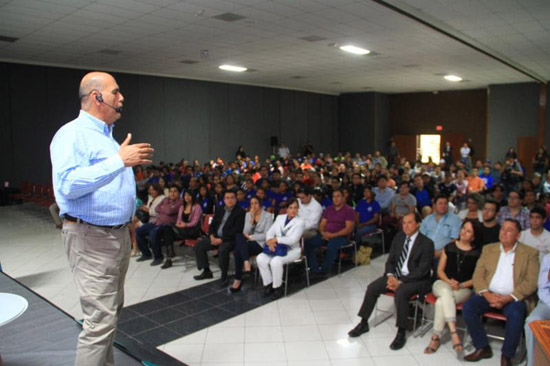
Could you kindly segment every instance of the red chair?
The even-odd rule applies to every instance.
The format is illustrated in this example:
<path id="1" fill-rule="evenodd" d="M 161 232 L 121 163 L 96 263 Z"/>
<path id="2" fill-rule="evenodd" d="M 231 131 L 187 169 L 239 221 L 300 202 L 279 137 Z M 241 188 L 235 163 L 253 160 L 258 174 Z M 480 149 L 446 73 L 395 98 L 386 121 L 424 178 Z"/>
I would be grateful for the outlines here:
<path id="1" fill-rule="evenodd" d="M 375 307 L 374 324 L 374 328 L 380 324 L 390 318 L 395 313 L 395 309 L 391 310 L 384 310 L 379 308 L 378 305 L 379 301 L 378 300 Z M 414 321 L 413 328 L 413 333 L 416 332 L 417 326 L 417 319 L 419 303 L 419 294 L 414 294 L 409 299 L 409 303 L 414 303 L 415 309 L 413 321 Z M 383 295 L 387 296 L 393 299 L 395 296 L 395 292 L 389 291 L 383 294 Z M 381 320 L 377 321 L 378 312 L 386 313 L 387 315 Z"/>

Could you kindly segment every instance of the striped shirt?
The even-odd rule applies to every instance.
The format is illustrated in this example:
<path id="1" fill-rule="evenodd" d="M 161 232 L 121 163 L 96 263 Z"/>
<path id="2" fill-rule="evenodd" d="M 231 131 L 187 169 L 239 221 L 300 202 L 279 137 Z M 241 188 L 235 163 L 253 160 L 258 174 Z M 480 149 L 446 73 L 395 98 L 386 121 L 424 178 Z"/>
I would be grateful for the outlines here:
<path id="1" fill-rule="evenodd" d="M 81 110 L 77 118 L 61 127 L 54 136 L 50 146 L 53 184 L 56 201 L 60 209 L 60 215 L 68 214 L 95 225 L 118 225 L 130 221 L 134 211 L 136 198 L 136 187 L 133 172 L 130 167 L 126 168 L 118 153 L 120 146 L 112 136 L 113 125 L 109 126 L 104 122 Z"/>

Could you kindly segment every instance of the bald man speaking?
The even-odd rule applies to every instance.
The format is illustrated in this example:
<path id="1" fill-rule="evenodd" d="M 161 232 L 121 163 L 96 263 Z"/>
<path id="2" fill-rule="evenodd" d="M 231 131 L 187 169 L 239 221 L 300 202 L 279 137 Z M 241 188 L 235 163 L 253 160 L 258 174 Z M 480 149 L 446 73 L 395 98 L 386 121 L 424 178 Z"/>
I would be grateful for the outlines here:
<path id="1" fill-rule="evenodd" d="M 55 197 L 63 218 L 62 241 L 79 293 L 84 319 L 83 329 L 79 336 L 75 366 L 114 366 L 113 342 L 119 316 L 123 306 L 125 277 L 128 268 L 131 246 L 128 227 L 135 209 L 136 189 L 132 167 L 141 164 L 150 164 L 153 151 L 149 143 L 130 144 L 131 133 L 120 146 L 112 135 L 114 124 L 121 116 L 124 98 L 114 77 L 104 72 L 90 72 L 83 77 L 79 90 L 81 109 L 77 118 L 61 127 L 54 136 L 50 146 Z"/>

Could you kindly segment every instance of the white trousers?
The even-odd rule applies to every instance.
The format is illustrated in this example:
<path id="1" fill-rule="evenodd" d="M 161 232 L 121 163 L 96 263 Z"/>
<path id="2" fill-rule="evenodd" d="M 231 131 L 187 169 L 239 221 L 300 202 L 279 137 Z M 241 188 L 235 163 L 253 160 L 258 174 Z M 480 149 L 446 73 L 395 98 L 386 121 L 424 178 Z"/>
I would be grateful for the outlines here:
<path id="1" fill-rule="evenodd" d="M 286 256 L 272 256 L 262 253 L 257 256 L 256 261 L 265 287 L 271 283 L 273 288 L 278 288 L 282 285 L 283 271 L 283 265 L 296 260 L 300 258 L 301 252 L 301 248 L 293 248 L 289 249 Z"/>
<path id="2" fill-rule="evenodd" d="M 115 335 L 117 323 L 123 306 L 125 277 L 128 269 L 131 247 L 131 242 L 128 227 L 121 229 L 106 229 L 84 224 L 70 223 L 64 222 L 62 233 L 63 243 L 76 286 L 79 292 L 81 305 L 84 316 L 83 329 L 79 336 L 75 362 L 75 366 L 114 366 L 113 342 Z"/>
<path id="3" fill-rule="evenodd" d="M 454 291 L 449 284 L 441 280 L 437 280 L 433 285 L 432 289 L 433 293 L 437 298 L 435 305 L 434 321 L 433 328 L 433 333 L 440 337 L 446 322 L 452 321 L 456 321 L 456 304 L 462 303 L 468 299 L 472 294 L 472 290 L 469 288 L 465 288 Z"/>

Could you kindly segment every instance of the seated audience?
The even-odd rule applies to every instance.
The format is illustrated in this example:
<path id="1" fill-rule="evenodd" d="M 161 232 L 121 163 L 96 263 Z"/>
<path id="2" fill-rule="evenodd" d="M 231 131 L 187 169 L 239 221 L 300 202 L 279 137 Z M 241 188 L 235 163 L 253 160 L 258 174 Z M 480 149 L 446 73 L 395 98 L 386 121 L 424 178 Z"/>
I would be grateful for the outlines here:
<path id="1" fill-rule="evenodd" d="M 420 228 L 420 232 L 425 235 L 433 241 L 435 250 L 434 256 L 436 259 L 440 257 L 443 247 L 450 242 L 456 240 L 459 235 L 461 225 L 461 221 L 456 215 L 449 211 L 449 204 L 447 196 L 440 194 L 435 198 L 434 207 L 434 212 L 428 216 L 423 220 Z"/>
<path id="2" fill-rule="evenodd" d="M 242 188 L 238 188 L 236 192 L 237 202 L 238 205 L 246 211 L 248 211 L 250 204 L 249 200 L 247 200 L 245 192 Z"/>
<path id="3" fill-rule="evenodd" d="M 155 223 L 145 223 L 136 230 L 136 237 L 137 243 L 142 255 L 137 261 L 141 262 L 152 258 L 151 249 L 155 260 L 150 264 L 153 266 L 162 264 L 164 258 L 162 252 L 162 240 L 165 230 L 171 230 L 171 226 L 176 223 L 178 212 L 182 204 L 182 200 L 179 196 L 180 192 L 179 187 L 174 185 L 169 188 L 169 196 L 164 198 L 155 208 L 156 216 Z M 150 251 L 147 239 L 147 235 L 149 237 Z"/>
<path id="4" fill-rule="evenodd" d="M 497 218 L 497 214 L 499 210 L 499 205 L 496 201 L 490 200 L 486 200 L 483 206 L 482 213 L 482 239 L 480 245 L 483 246 L 487 244 L 495 243 L 499 241 L 500 224 L 498 224 Z"/>
<path id="5" fill-rule="evenodd" d="M 550 232 L 545 229 L 543 225 L 546 218 L 546 213 L 545 209 L 539 206 L 535 206 L 530 212 L 530 228 L 526 229 L 521 232 L 520 242 L 530 246 L 536 249 L 540 252 L 539 256 L 541 260 L 546 254 L 550 252 Z"/>
<path id="6" fill-rule="evenodd" d="M 184 241 L 188 239 L 197 239 L 201 233 L 201 228 L 202 208 L 196 201 L 195 195 L 189 191 L 185 191 L 183 199 L 183 203 L 180 207 L 177 216 L 176 224 L 172 228 L 172 230 L 168 229 L 164 230 L 164 245 L 167 251 L 167 257 L 161 268 L 164 269 L 172 267 L 172 260 L 171 258 L 175 256 L 175 252 L 173 244 L 175 240 L 180 240 Z M 181 245 L 184 245 L 183 241 Z"/>
<path id="7" fill-rule="evenodd" d="M 393 190 L 387 186 L 388 180 L 385 175 L 381 175 L 377 181 L 377 187 L 374 188 L 373 191 L 375 195 L 375 200 L 379 203 L 381 210 L 381 214 L 388 215 L 390 211 L 392 200 L 395 194 L 394 190 Z"/>
<path id="8" fill-rule="evenodd" d="M 478 259 L 480 255 L 479 243 L 482 236 L 480 224 L 476 221 L 467 220 L 462 223 L 459 239 L 446 245 L 441 255 L 437 270 L 438 280 L 432 285 L 432 291 L 436 298 L 432 338 L 424 353 L 429 354 L 436 352 L 440 345 L 440 339 L 446 323 L 449 329 L 454 349 L 459 352 L 464 349 L 457 331 L 456 320 L 456 304 L 462 303 L 470 297 L 472 293 L 471 288 L 473 284 L 472 276 Z"/>
<path id="9" fill-rule="evenodd" d="M 194 248 L 197 265 L 198 270 L 204 270 L 201 274 L 194 276 L 195 280 L 209 279 L 214 277 L 209 267 L 208 251 L 217 249 L 219 265 L 221 270 L 221 278 L 220 283 L 222 287 L 228 285 L 228 274 L 229 258 L 230 252 L 236 247 L 235 238 L 238 233 L 242 233 L 244 227 L 245 211 L 237 204 L 236 196 L 234 191 L 226 191 L 224 195 L 224 205 L 217 210 L 209 228 L 208 237 L 200 240 L 195 244 Z"/>
<path id="10" fill-rule="evenodd" d="M 301 254 L 300 239 L 302 237 L 304 229 L 304 222 L 298 215 L 299 207 L 296 199 L 292 198 L 288 200 L 287 214 L 278 215 L 275 221 L 266 234 L 266 241 L 264 245 L 264 251 L 257 256 L 256 260 L 264 286 L 264 296 L 268 296 L 273 295 L 276 299 L 283 294 L 281 289 L 283 274 L 283 265 L 299 258 Z"/>
<path id="11" fill-rule="evenodd" d="M 242 284 L 243 266 L 244 268 L 244 273 L 248 275 L 251 270 L 250 257 L 255 256 L 261 253 L 265 244 L 266 234 L 273 223 L 273 215 L 262 209 L 260 200 L 257 196 L 253 196 L 250 201 L 250 211 L 246 213 L 243 233 L 237 234 L 235 239 L 236 245 L 234 252 L 235 266 L 235 271 L 234 282 L 230 289 L 231 293 L 239 292 Z"/>
<path id="12" fill-rule="evenodd" d="M 501 207 L 498 214 L 497 219 L 500 225 L 507 219 L 513 219 L 519 222 L 521 226 L 522 230 L 529 228 L 529 211 L 523 207 L 522 207 L 521 203 L 522 198 L 519 191 L 511 190 L 508 194 L 508 206 Z"/>
<path id="13" fill-rule="evenodd" d="M 537 292 L 539 300 L 537 305 L 527 318 L 524 325 L 526 347 L 527 351 L 527 366 L 533 366 L 534 362 L 533 358 L 534 354 L 534 338 L 533 333 L 529 325 L 531 322 L 539 320 L 550 320 L 550 254 L 546 254 L 543 258 L 538 279 L 538 292 Z"/>
<path id="14" fill-rule="evenodd" d="M 362 237 L 376 230 L 380 219 L 380 213 L 381 209 L 379 203 L 374 200 L 374 195 L 370 186 L 366 186 L 364 189 L 364 198 L 359 201 L 358 202 L 355 208 L 356 214 L 356 227 L 355 240 L 357 244 L 360 244 Z"/>
<path id="15" fill-rule="evenodd" d="M 537 200 L 535 192 L 531 189 L 530 190 L 526 190 L 524 194 L 523 204 L 524 208 L 525 208 L 530 211 L 533 208 L 537 205 Z"/>
<path id="16" fill-rule="evenodd" d="M 419 232 L 421 217 L 415 213 L 408 213 L 403 218 L 402 230 L 394 237 L 383 275 L 369 284 L 362 304 L 358 314 L 362 319 L 356 327 L 348 333 L 350 337 L 357 337 L 369 331 L 368 320 L 373 311 L 379 296 L 390 291 L 395 293 L 394 300 L 396 311 L 396 325 L 398 329 L 397 335 L 389 347 L 393 350 L 401 349 L 406 344 L 406 332 L 409 304 L 409 299 L 414 295 L 420 293 L 424 294 L 430 292 L 430 282 L 434 251 L 433 241 Z"/>
<path id="17" fill-rule="evenodd" d="M 453 183 L 453 179 L 452 175 L 449 173 L 444 176 L 444 181 L 438 184 L 438 188 L 439 194 L 444 194 L 448 196 L 450 203 L 454 201 L 456 195 L 457 189 L 456 185 Z"/>
<path id="18" fill-rule="evenodd" d="M 500 230 L 500 243 L 489 244 L 484 247 L 473 276 L 473 282 L 475 293 L 463 306 L 463 316 L 472 339 L 475 351 L 463 359 L 470 362 L 492 357 L 492 353 L 482 321 L 482 314 L 491 311 L 501 311 L 507 318 L 505 325 L 505 338 L 502 346 L 501 365 L 512 365 L 511 360 L 515 355 L 520 339 L 526 315 L 534 306 L 536 301 L 537 279 L 539 268 L 538 251 L 528 246 L 518 242 L 521 232 L 521 225 L 514 219 L 505 219 Z"/>
<path id="19" fill-rule="evenodd" d="M 201 207 L 203 213 L 206 214 L 212 214 L 213 212 L 213 202 L 212 198 L 209 193 L 207 188 L 204 184 L 199 187 L 199 193 L 197 199 L 197 201 Z"/>
<path id="20" fill-rule="evenodd" d="M 481 208 L 483 205 L 483 200 L 482 196 L 476 193 L 474 193 L 469 195 L 466 201 L 466 208 L 462 210 L 458 213 L 459 218 L 462 220 L 468 219 L 472 220 L 476 220 L 483 223 L 483 217 Z"/>
<path id="21" fill-rule="evenodd" d="M 355 204 L 363 198 L 363 192 L 364 186 L 361 181 L 361 174 L 355 172 L 352 176 L 352 181 L 348 188 L 350 195 L 351 199 Z"/>
<path id="22" fill-rule="evenodd" d="M 484 185 L 487 190 L 491 190 L 493 188 L 494 182 L 493 176 L 491 174 L 491 167 L 489 166 L 484 166 L 483 171 L 479 176 L 483 182 Z"/>
<path id="23" fill-rule="evenodd" d="M 273 213 L 274 211 L 273 205 L 270 199 L 266 197 L 266 192 L 264 188 L 257 188 L 256 193 L 256 194 L 260 200 L 263 211 L 264 210 L 270 213 Z"/>
<path id="24" fill-rule="evenodd" d="M 404 216 L 410 213 L 414 213 L 416 208 L 416 199 L 413 195 L 409 193 L 410 189 L 409 182 L 407 181 L 401 181 L 399 185 L 399 194 L 397 194 L 393 197 L 391 205 L 390 216 L 384 219 L 384 223 L 390 225 L 397 225 L 398 228 L 401 228 L 401 221 Z"/>
<path id="25" fill-rule="evenodd" d="M 303 239 L 309 239 L 318 234 L 318 229 L 320 220 L 323 213 L 323 209 L 318 201 L 313 198 L 311 188 L 307 186 L 303 186 L 298 189 L 297 194 L 299 205 L 299 216 L 304 222 L 304 228 Z"/>
<path id="26" fill-rule="evenodd" d="M 468 175 L 466 179 L 468 182 L 468 194 L 470 195 L 476 193 L 481 193 L 485 190 L 485 186 L 483 181 L 478 175 L 478 169 L 473 167 L 471 171 Z"/>
<path id="27" fill-rule="evenodd" d="M 349 236 L 353 232 L 355 220 L 355 212 L 349 205 L 345 204 L 343 191 L 340 189 L 333 192 L 333 205 L 328 207 L 323 213 L 319 227 L 319 233 L 312 237 L 306 240 L 304 246 L 311 272 L 319 276 L 323 276 L 329 273 L 333 263 L 337 258 L 339 248 L 345 245 L 349 242 Z M 323 246 L 327 247 L 324 263 L 322 267 L 318 265 L 316 251 Z"/>
<path id="28" fill-rule="evenodd" d="M 411 193 L 416 199 L 416 206 L 418 210 L 422 217 L 425 217 L 432 213 L 432 203 L 433 193 L 424 185 L 424 181 L 420 175 L 416 175 L 414 178 L 414 188 Z"/>

